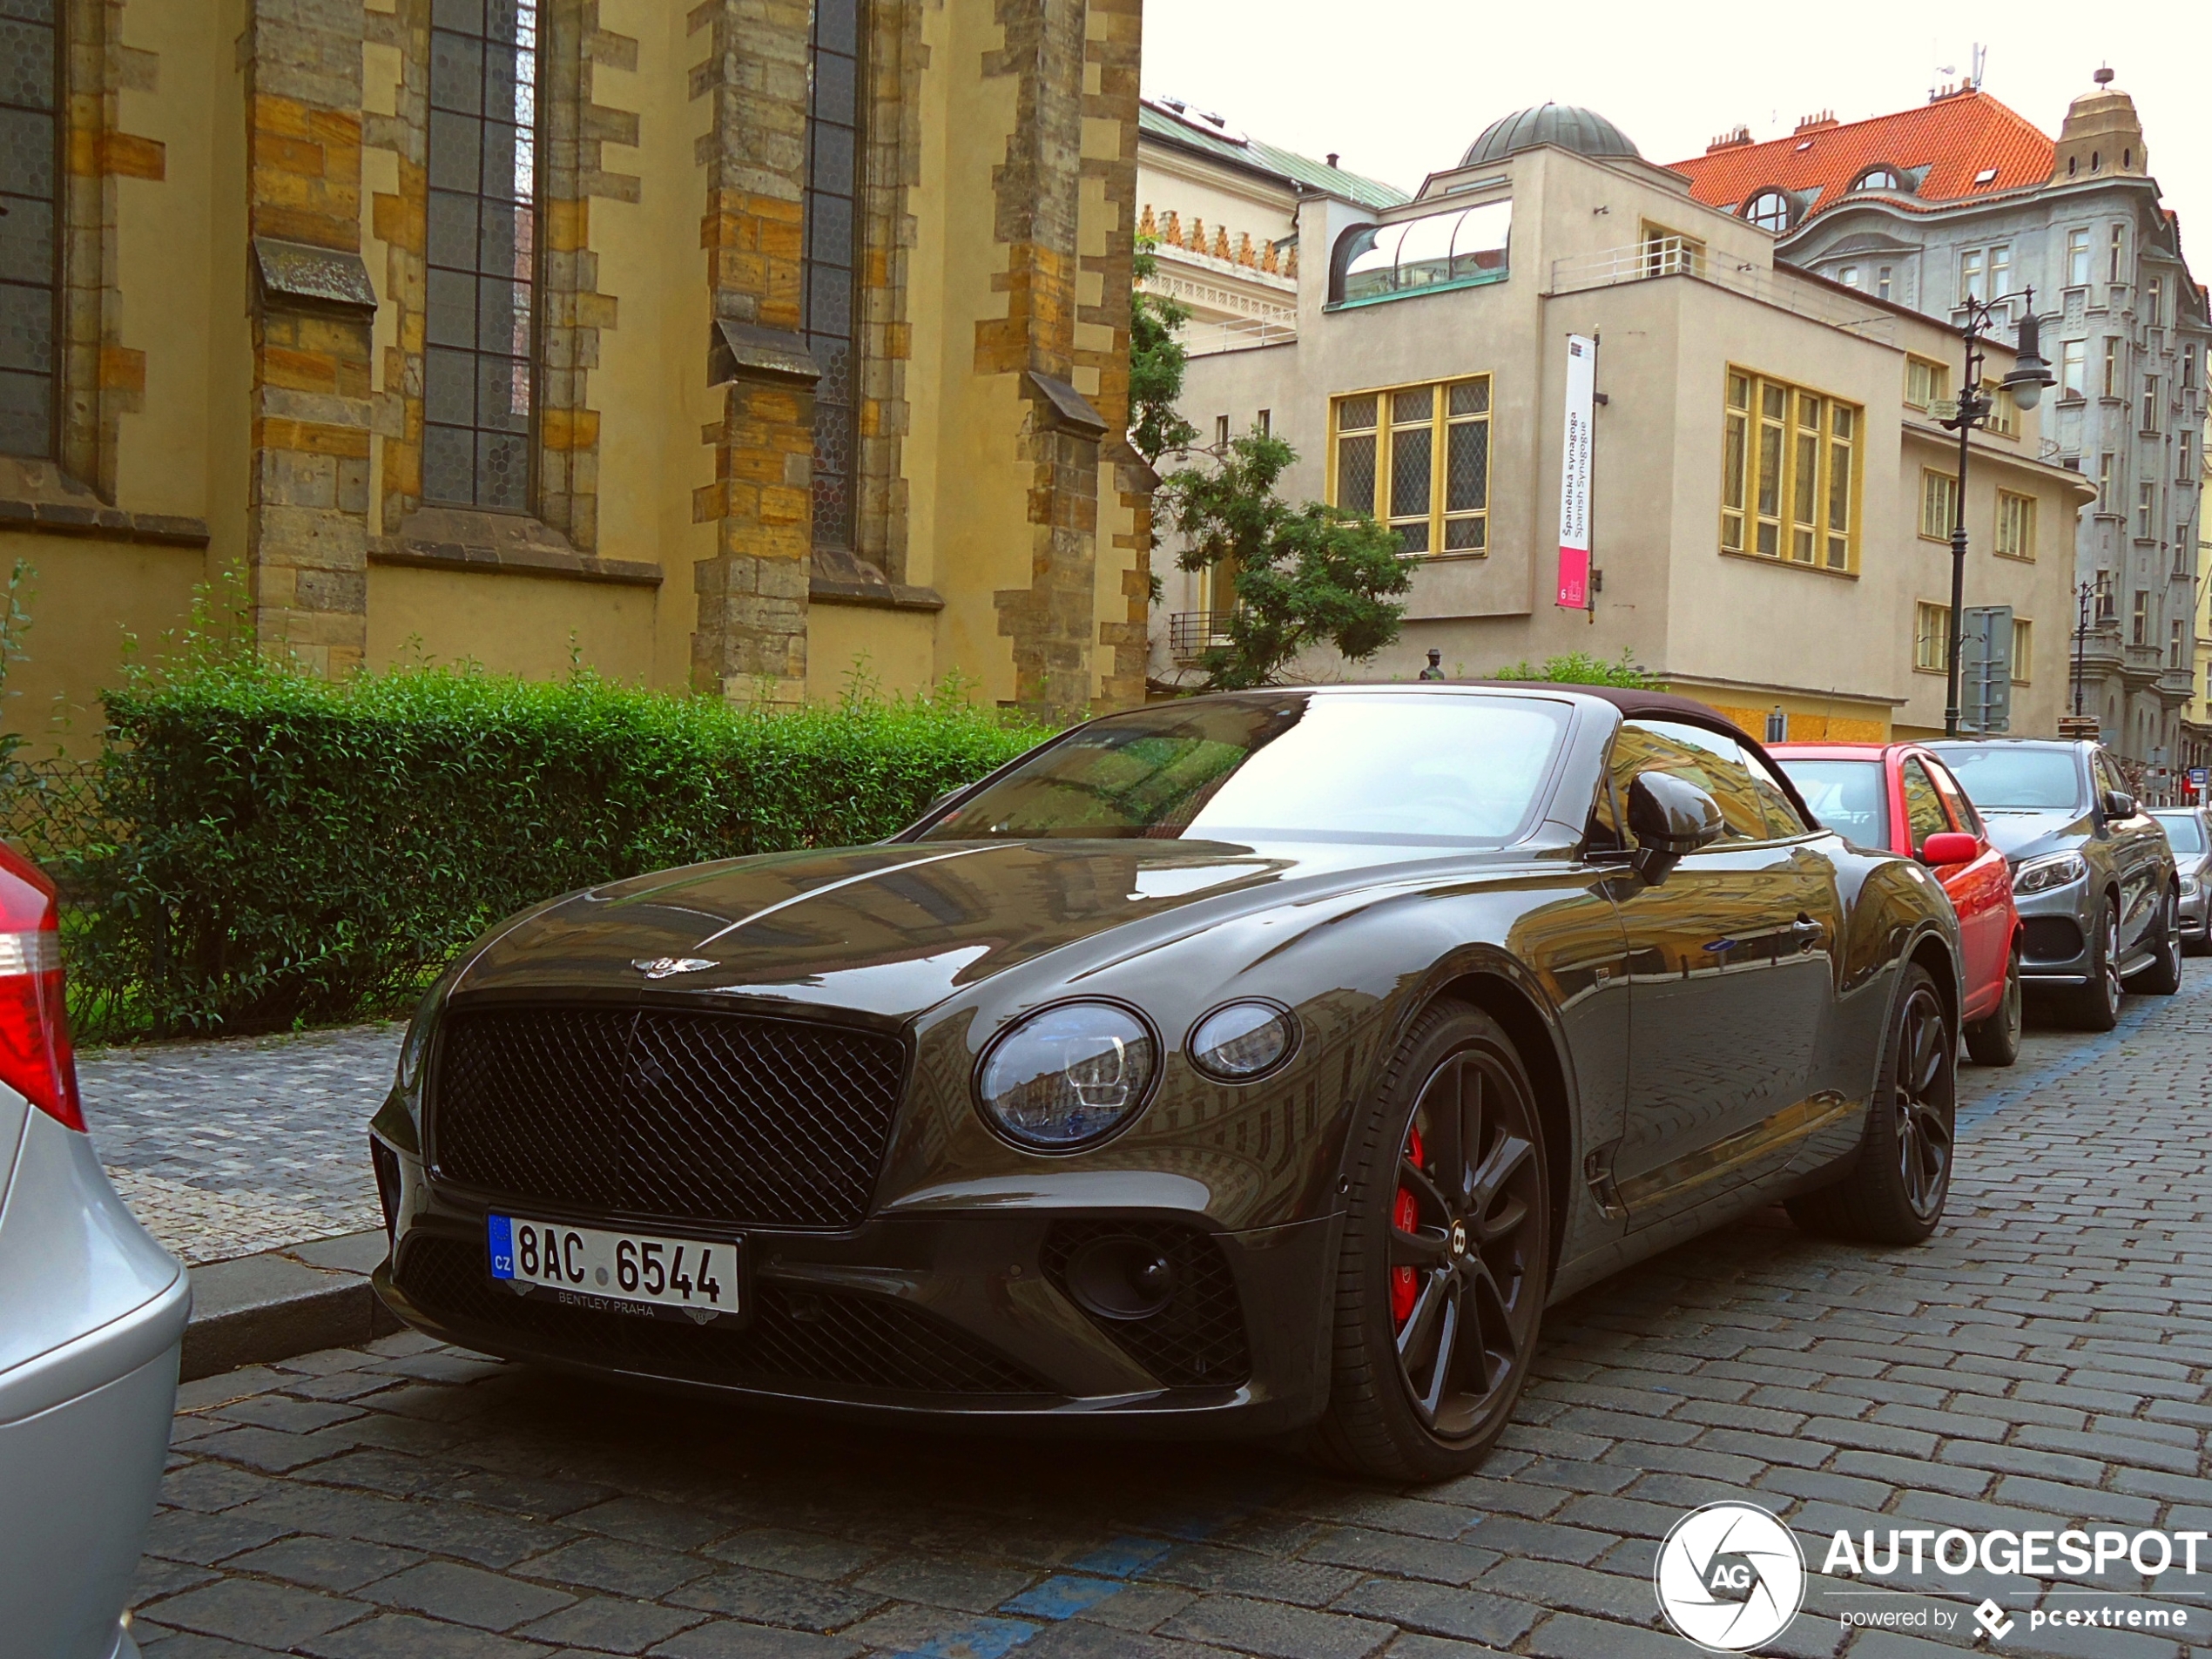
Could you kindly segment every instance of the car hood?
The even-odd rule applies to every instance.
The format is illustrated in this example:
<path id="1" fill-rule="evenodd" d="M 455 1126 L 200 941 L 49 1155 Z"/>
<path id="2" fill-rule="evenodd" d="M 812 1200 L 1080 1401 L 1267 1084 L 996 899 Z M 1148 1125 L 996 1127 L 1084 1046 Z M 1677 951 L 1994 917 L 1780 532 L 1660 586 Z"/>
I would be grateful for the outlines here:
<path id="1" fill-rule="evenodd" d="M 853 1009 L 888 1019 L 907 1019 L 991 975 L 1109 929 L 1163 917 L 1173 934 L 1246 909 L 1350 885 L 1439 860 L 1438 848 L 1126 840 L 898 844 L 767 855 L 668 871 L 578 893 L 523 916 L 483 943 L 452 983 L 452 995 L 662 992 L 710 994 Z M 1449 864 L 1526 863 L 1527 852 L 1513 856 L 1451 852 Z"/>
<path id="2" fill-rule="evenodd" d="M 2094 819 L 2086 811 L 1981 808 L 1980 812 L 1990 841 L 2013 864 L 2047 853 L 2072 850 L 2094 833 Z"/>

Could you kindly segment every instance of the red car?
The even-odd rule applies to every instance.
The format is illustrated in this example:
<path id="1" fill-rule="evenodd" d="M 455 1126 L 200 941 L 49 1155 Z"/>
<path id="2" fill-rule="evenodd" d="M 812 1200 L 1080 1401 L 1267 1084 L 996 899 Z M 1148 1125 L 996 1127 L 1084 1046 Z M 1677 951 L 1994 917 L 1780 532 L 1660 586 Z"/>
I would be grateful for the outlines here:
<path id="1" fill-rule="evenodd" d="M 1916 856 L 1932 867 L 1958 911 L 1963 949 L 1964 1022 L 1968 1051 L 1982 1065 L 2009 1066 L 2018 1055 L 2021 1025 L 2020 931 L 2006 859 L 1990 842 L 1979 815 L 1957 780 L 1937 756 L 1921 745 L 1805 743 L 1769 745 L 1768 752 L 1783 766 L 1821 823 L 1859 846 Z"/>

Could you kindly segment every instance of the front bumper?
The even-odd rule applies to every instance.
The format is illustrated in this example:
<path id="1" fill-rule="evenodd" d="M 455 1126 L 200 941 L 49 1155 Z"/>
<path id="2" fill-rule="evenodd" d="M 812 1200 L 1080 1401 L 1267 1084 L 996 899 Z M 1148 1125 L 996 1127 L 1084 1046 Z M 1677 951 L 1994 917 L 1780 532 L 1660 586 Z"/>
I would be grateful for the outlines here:
<path id="1" fill-rule="evenodd" d="M 2087 984 L 2092 969 L 2090 880 L 2085 877 L 2066 886 L 2027 895 L 2015 894 L 2015 906 L 2022 924 L 2022 980 L 2056 986 Z"/>
<path id="2" fill-rule="evenodd" d="M 869 1220 L 845 1233 L 742 1229 L 749 1317 L 705 1325 L 619 1312 L 539 1290 L 522 1296 L 489 1275 L 485 1202 L 431 1186 L 417 1157 L 379 1141 L 397 1242 L 373 1282 L 392 1312 L 415 1328 L 481 1352 L 636 1382 L 848 1413 L 1143 1433 L 1266 1434 L 1310 1423 L 1326 1405 L 1329 1374 L 1326 1308 L 1340 1218 L 1334 1216 L 1244 1232 L 1221 1232 L 1192 1211 L 1101 1210 L 1055 1199 L 1049 1179 L 1020 1206 Z M 1088 1312 L 1069 1289 L 1071 1253 L 1101 1232 L 1144 1238 L 1176 1264 L 1175 1292 L 1161 1313 L 1142 1320 L 1113 1320 Z M 497 1206 L 546 1220 L 611 1224 L 523 1199 Z M 739 1236 L 700 1224 L 656 1221 L 640 1230 L 705 1238 Z"/>

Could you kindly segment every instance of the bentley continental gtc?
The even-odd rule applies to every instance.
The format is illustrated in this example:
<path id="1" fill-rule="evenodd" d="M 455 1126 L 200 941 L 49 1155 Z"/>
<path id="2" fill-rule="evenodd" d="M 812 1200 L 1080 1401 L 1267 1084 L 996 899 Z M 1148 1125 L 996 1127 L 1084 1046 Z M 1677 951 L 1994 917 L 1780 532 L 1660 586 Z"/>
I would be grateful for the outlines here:
<path id="1" fill-rule="evenodd" d="M 1822 827 L 1757 744 L 1699 704 L 1635 690 L 1439 684 L 1279 689 L 1197 698 L 1089 721 L 937 804 L 911 829 L 873 846 L 761 855 L 628 879 L 555 900 L 495 929 L 450 968 L 416 1015 L 371 1143 L 394 1248 L 376 1285 L 408 1324 L 475 1350 L 603 1376 L 898 1420 L 1287 1437 L 1341 1467 L 1405 1480 L 1471 1468 L 1514 1412 L 1548 1305 L 1678 1240 L 1779 1200 L 1808 1228 L 1891 1245 L 1920 1241 L 1939 1224 L 1951 1176 L 1961 956 L 1954 909 L 1919 860 L 1856 846 Z"/>

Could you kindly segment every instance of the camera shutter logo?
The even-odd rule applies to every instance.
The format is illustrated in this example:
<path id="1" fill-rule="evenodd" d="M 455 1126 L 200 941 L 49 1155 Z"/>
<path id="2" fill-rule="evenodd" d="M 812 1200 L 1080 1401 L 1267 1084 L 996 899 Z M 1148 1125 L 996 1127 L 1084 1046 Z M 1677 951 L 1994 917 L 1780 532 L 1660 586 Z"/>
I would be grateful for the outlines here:
<path id="1" fill-rule="evenodd" d="M 1662 1543 L 1654 1573 L 1660 1608 L 1674 1629 L 1689 1641 L 1712 1652 L 1743 1652 L 1769 1642 L 1784 1631 L 1803 1605 L 1806 1565 L 1792 1532 L 1770 1512 L 1752 1504 L 1724 1501 L 1701 1507 L 1678 1521 Z"/>

